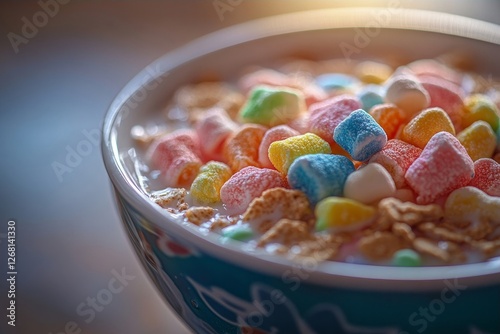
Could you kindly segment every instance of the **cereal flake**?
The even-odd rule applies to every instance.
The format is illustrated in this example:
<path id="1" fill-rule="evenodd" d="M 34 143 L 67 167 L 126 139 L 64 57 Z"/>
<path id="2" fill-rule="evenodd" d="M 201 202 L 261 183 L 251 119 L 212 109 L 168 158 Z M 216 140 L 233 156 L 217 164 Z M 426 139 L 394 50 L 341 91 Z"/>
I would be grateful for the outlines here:
<path id="1" fill-rule="evenodd" d="M 270 243 L 278 241 L 284 245 L 288 247 L 301 241 L 309 240 L 312 238 L 312 234 L 306 222 L 297 220 L 293 220 L 284 218 L 280 220 L 271 228 L 263 235 L 262 235 L 257 244 L 260 247 L 264 246 Z"/>
<path id="2" fill-rule="evenodd" d="M 210 207 L 194 207 L 187 209 L 185 212 L 185 216 L 188 221 L 198 226 L 205 222 L 206 222 L 212 218 L 216 212 L 214 208 Z"/>
<path id="3" fill-rule="evenodd" d="M 173 208 L 177 209 L 186 207 L 187 203 L 185 203 L 185 198 L 187 194 L 187 190 L 183 188 L 166 188 L 166 189 L 152 193 L 150 196 L 155 203 L 159 205 L 163 208 Z"/>
<path id="4" fill-rule="evenodd" d="M 391 258 L 395 252 L 401 249 L 405 248 L 407 243 L 401 238 L 389 232 L 382 232 L 378 231 L 374 233 L 374 234 L 362 237 L 358 243 L 358 247 L 361 253 L 367 258 L 374 261 L 386 260 Z"/>
<path id="5" fill-rule="evenodd" d="M 243 221 L 251 221 L 260 220 L 264 217 L 274 215 L 278 212 L 281 213 L 279 218 L 286 218 L 292 220 L 307 220 L 312 214 L 309 202 L 305 194 L 298 190 L 293 190 L 282 188 L 272 188 L 263 192 L 261 196 L 253 200 L 243 215 Z"/>

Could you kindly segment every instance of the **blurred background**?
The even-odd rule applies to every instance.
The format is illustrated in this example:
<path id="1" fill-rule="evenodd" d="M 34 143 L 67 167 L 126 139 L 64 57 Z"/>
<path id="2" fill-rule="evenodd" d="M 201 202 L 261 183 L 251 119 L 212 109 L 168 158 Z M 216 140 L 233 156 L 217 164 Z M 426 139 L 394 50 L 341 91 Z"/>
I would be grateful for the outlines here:
<path id="1" fill-rule="evenodd" d="M 173 315 L 144 273 L 126 237 L 112 199 L 110 185 L 103 166 L 98 140 L 104 114 L 115 95 L 136 73 L 162 54 L 207 33 L 251 19 L 282 13 L 310 9 L 358 6 L 389 6 L 394 0 L 377 1 L 291 0 L 141 0 L 50 0 L 26 1 L 2 0 L 0 4 L 0 226 L 0 333 L 96 333 L 189 333 L 188 329 Z M 500 24 L 500 2 L 495 0 L 470 1 L 395 0 L 404 7 L 435 10 L 468 16 Z M 16 295 L 16 327 L 7 326 L 5 314 L 7 305 L 6 262 L 7 245 L 6 233 L 8 220 L 16 221 L 17 270 Z M 107 293 L 112 282 L 121 290 L 112 294 Z M 106 302 L 92 307 L 96 297 Z"/>

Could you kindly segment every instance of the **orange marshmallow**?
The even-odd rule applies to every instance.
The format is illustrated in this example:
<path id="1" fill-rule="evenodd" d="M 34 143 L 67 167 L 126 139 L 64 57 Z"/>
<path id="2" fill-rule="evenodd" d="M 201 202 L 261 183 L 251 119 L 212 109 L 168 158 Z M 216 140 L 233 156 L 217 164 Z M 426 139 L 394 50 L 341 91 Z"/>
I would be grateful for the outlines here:
<path id="1" fill-rule="evenodd" d="M 405 114 L 400 108 L 393 104 L 383 104 L 372 107 L 369 113 L 385 131 L 387 135 L 388 139 L 393 139 L 396 135 L 400 126 L 402 125 L 405 120 Z"/>
<path id="2" fill-rule="evenodd" d="M 253 124 L 245 124 L 237 131 L 230 136 L 227 141 L 224 152 L 226 158 L 229 166 L 233 172 L 236 172 L 247 166 L 252 166 L 261 167 L 258 161 L 259 151 L 259 147 L 266 130 L 264 126 Z"/>

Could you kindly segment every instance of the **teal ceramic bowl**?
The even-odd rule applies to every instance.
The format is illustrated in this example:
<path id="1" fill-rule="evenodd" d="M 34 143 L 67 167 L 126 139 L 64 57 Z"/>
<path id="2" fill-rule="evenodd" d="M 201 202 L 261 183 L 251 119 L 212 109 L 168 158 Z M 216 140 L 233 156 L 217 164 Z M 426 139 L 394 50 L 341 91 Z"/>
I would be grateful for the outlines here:
<path id="1" fill-rule="evenodd" d="M 449 15 L 392 8 L 367 9 L 327 10 L 290 14 L 243 24 L 208 35 L 162 57 L 138 74 L 122 91 L 111 105 L 104 123 L 102 147 L 104 162 L 116 195 L 116 202 L 132 244 L 145 269 L 156 285 L 159 292 L 191 329 L 199 333 L 453 333 L 500 333 L 500 259 L 482 263 L 441 267 L 402 268 L 327 262 L 306 261 L 298 263 L 264 253 L 246 250 L 239 242 L 221 243 L 218 236 L 178 224 L 175 219 L 148 199 L 143 193 L 128 151 L 133 145 L 130 136 L 131 127 L 148 119 L 157 119 L 160 112 L 167 104 L 176 88 L 198 79 L 201 73 L 211 72 L 229 80 L 246 65 L 265 65 L 274 60 L 297 54 L 306 54 L 321 59 L 345 57 L 364 58 L 404 55 L 410 60 L 433 57 L 449 50 L 466 51 L 476 63 L 479 74 L 500 76 L 500 27 L 491 24 Z M 349 53 L 343 46 L 352 46 Z"/>

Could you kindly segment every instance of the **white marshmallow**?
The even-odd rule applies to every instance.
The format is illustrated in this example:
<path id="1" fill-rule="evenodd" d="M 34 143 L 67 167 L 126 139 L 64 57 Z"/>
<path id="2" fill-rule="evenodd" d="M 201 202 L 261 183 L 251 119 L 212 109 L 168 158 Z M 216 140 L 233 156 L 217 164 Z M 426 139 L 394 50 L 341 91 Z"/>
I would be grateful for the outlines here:
<path id="1" fill-rule="evenodd" d="M 344 196 L 346 197 L 360 202 L 366 204 L 374 203 L 384 198 L 394 196 L 396 189 L 394 181 L 388 171 L 382 166 L 376 163 L 370 163 L 350 174 L 347 178 L 344 188 Z"/>
<path id="2" fill-rule="evenodd" d="M 420 83 L 410 75 L 400 75 L 390 78 L 386 84 L 386 100 L 396 105 L 405 111 L 408 118 L 412 118 L 417 113 L 427 108 L 430 102 L 430 97 L 428 93 Z"/>

